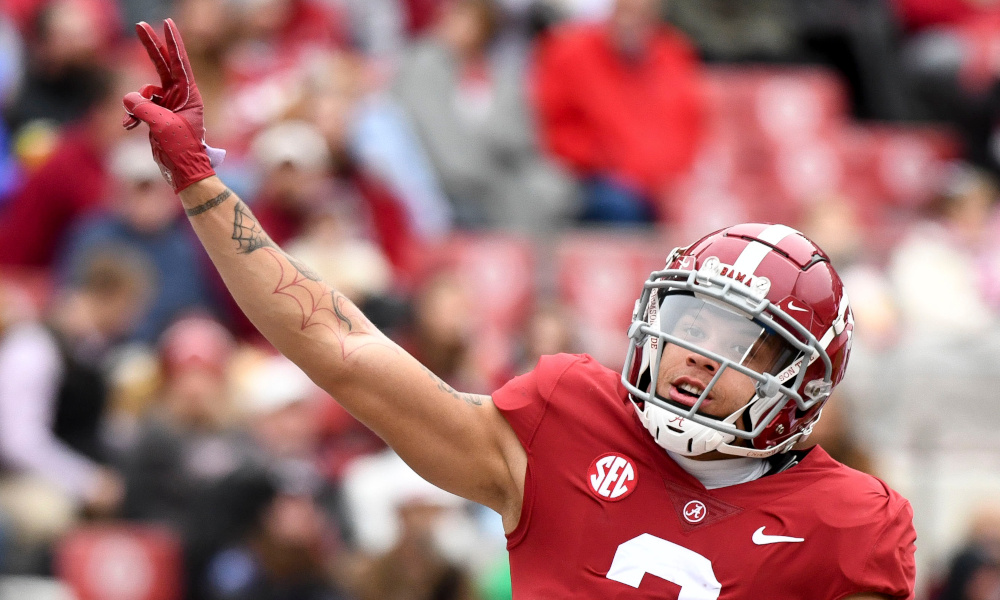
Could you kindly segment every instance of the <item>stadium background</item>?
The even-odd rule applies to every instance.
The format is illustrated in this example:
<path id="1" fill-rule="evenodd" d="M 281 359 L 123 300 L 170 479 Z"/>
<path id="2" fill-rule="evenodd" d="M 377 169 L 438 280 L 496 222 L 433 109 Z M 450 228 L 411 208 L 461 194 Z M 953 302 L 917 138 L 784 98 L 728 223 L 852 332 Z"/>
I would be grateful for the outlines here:
<path id="1" fill-rule="evenodd" d="M 1000 327 L 1000 217 L 996 176 L 1000 167 L 1000 1 L 980 0 L 467 0 L 3 0 L 0 4 L 0 539 L 0 597 L 120 600 L 318 598 L 508 598 L 502 530 L 494 516 L 418 482 L 375 439 L 266 346 L 229 300 L 150 157 L 144 134 L 121 129 L 121 95 L 155 79 L 130 24 L 173 16 L 183 32 L 206 103 L 207 142 L 230 151 L 219 173 L 252 207 L 273 238 L 361 305 L 369 317 L 457 389 L 487 393 L 547 352 L 589 352 L 611 367 L 621 366 L 630 311 L 644 279 L 675 245 L 736 221 L 780 221 L 799 228 L 825 248 L 846 280 L 858 322 L 852 366 L 813 439 L 845 463 L 881 477 L 912 501 L 918 535 L 919 599 L 1000 598 Z"/>

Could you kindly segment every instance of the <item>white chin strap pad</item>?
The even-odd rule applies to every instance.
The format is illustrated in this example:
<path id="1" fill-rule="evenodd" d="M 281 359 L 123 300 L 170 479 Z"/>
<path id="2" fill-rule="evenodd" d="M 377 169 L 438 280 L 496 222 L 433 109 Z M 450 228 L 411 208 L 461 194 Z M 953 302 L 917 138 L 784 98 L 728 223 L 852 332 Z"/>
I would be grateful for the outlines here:
<path id="1" fill-rule="evenodd" d="M 640 420 L 659 445 L 665 449 L 683 456 L 697 456 L 714 450 L 733 441 L 735 437 L 715 430 L 674 414 L 647 401 L 642 411 L 635 405 Z"/>

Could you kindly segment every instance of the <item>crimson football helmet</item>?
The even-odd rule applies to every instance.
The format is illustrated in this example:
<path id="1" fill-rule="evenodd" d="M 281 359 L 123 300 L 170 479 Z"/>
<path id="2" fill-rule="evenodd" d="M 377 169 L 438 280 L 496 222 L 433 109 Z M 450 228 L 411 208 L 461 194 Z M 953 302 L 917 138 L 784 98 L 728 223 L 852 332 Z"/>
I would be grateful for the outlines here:
<path id="1" fill-rule="evenodd" d="M 848 361 L 853 331 L 853 317 L 844 288 L 827 255 L 801 233 L 785 225 L 743 224 L 717 231 L 685 248 L 676 248 L 669 256 L 664 270 L 652 272 L 636 305 L 629 333 L 630 343 L 621 379 L 643 423 L 661 447 L 687 457 L 717 450 L 725 454 L 761 458 L 784 452 L 809 435 L 835 385 L 841 381 Z"/>

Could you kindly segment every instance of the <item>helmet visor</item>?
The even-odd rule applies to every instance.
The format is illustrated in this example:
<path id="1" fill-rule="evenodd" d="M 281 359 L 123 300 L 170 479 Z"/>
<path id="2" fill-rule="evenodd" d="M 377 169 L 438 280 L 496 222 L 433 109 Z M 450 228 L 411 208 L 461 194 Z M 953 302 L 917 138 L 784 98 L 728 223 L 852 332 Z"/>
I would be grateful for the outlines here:
<path id="1" fill-rule="evenodd" d="M 725 387 L 742 391 L 743 401 L 748 401 L 755 395 L 758 384 L 765 383 L 764 374 L 777 375 L 792 363 L 798 353 L 785 339 L 755 319 L 712 301 L 683 293 L 666 295 L 651 320 L 651 325 L 660 332 L 656 353 L 657 395 L 663 398 L 662 390 L 673 383 L 671 373 L 690 373 L 692 369 L 704 368 L 715 383 L 725 374 Z M 703 394 L 692 394 L 695 399 L 712 391 L 706 389 Z M 718 419 L 726 415 L 714 414 Z M 683 393 L 694 392 L 686 388 Z M 723 374 L 726 369 L 734 372 Z"/>

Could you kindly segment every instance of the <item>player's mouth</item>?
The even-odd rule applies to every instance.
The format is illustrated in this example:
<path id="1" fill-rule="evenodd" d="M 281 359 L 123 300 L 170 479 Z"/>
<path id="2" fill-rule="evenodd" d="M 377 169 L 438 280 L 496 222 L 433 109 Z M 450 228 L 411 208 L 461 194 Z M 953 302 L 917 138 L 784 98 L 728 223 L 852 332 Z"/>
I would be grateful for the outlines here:
<path id="1" fill-rule="evenodd" d="M 687 407 L 692 407 L 697 401 L 704 391 L 705 386 L 693 379 L 683 377 L 674 381 L 669 390 L 668 394 L 668 398 L 674 402 Z M 708 396 L 699 408 L 704 409 L 710 404 L 712 400 L 711 396 Z"/>

